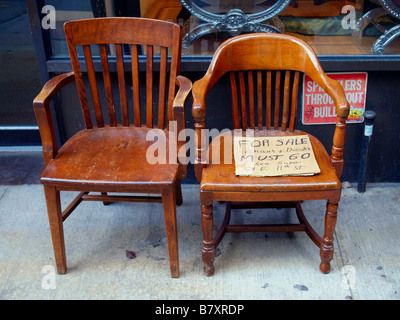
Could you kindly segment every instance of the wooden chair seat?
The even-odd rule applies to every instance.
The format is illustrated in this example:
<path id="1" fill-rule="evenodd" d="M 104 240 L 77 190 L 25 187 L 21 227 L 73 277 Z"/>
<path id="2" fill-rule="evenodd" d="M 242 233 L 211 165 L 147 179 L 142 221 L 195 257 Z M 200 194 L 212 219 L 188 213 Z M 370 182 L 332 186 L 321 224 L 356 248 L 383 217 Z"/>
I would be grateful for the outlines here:
<path id="1" fill-rule="evenodd" d="M 178 164 L 160 164 L 154 165 L 149 163 L 146 158 L 146 151 L 153 141 L 146 141 L 146 134 L 152 129 L 132 127 L 103 127 L 80 131 L 68 140 L 59 151 L 57 156 L 49 162 L 41 177 L 41 183 L 48 185 L 61 185 L 65 187 L 72 186 L 76 187 L 77 181 L 82 188 L 93 191 L 97 188 L 110 190 L 114 186 L 119 190 L 124 187 L 130 190 L 147 188 L 156 185 L 160 187 L 170 185 L 177 179 L 178 169 Z M 168 155 L 168 138 L 166 134 L 166 155 Z"/>
<path id="2" fill-rule="evenodd" d="M 335 168 L 329 163 L 329 156 L 321 142 L 313 136 L 307 133 L 297 130 L 293 132 L 287 132 L 272 130 L 255 130 L 253 135 L 257 137 L 300 135 L 308 135 L 312 145 L 316 160 L 321 171 L 319 174 L 310 176 L 287 176 L 265 177 L 251 177 L 235 175 L 235 167 L 232 149 L 231 156 L 232 161 L 224 161 L 219 164 L 214 164 L 211 158 L 208 166 L 203 169 L 200 187 L 201 191 L 210 191 L 233 192 L 237 191 L 244 192 L 278 192 L 281 194 L 285 191 L 304 191 L 319 190 L 323 191 L 330 190 L 341 190 L 341 183 L 337 176 Z M 214 138 L 209 147 L 209 154 L 213 154 L 213 149 L 216 148 L 222 156 L 224 153 L 224 136 L 233 135 L 233 131 L 222 133 L 220 139 Z M 269 196 L 264 194 L 267 201 Z"/>

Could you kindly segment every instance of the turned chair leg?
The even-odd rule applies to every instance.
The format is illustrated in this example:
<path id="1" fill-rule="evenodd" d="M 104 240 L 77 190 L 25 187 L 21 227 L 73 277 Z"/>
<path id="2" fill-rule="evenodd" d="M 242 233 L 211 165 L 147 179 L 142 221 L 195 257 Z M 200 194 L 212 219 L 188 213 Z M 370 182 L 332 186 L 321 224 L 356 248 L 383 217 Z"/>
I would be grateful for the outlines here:
<path id="1" fill-rule="evenodd" d="M 322 240 L 320 251 L 321 262 L 320 267 L 320 271 L 323 273 L 330 273 L 330 261 L 332 260 L 334 251 L 333 241 L 333 237 L 335 229 L 337 219 L 337 215 L 338 203 L 330 203 L 328 200 L 325 218 L 325 231 L 324 236 Z"/>
<path id="2" fill-rule="evenodd" d="M 171 277 L 175 278 L 179 278 L 179 261 L 178 244 L 177 229 L 176 206 L 176 200 L 175 187 L 168 189 L 163 191 L 162 195 L 162 199 L 164 210 L 164 215 L 166 232 L 168 249 L 171 274 Z"/>
<path id="3" fill-rule="evenodd" d="M 64 237 L 62 215 L 60 199 L 60 192 L 54 187 L 48 186 L 44 186 L 44 190 L 47 208 L 52 240 L 56 263 L 57 269 L 58 274 L 65 274 L 67 269 Z"/>
<path id="4" fill-rule="evenodd" d="M 215 248 L 213 238 L 212 236 L 213 232 L 213 206 L 211 201 L 211 204 L 207 204 L 201 203 L 202 220 L 203 238 L 202 258 L 204 265 L 204 271 L 207 276 L 212 276 L 214 273 L 214 263 L 213 265 L 215 254 Z"/>

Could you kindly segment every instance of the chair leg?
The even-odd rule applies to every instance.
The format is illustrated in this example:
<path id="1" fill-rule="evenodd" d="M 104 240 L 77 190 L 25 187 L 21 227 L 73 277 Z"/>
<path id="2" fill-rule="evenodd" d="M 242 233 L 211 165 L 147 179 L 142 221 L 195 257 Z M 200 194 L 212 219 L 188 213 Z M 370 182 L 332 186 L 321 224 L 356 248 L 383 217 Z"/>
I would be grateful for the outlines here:
<path id="1" fill-rule="evenodd" d="M 60 192 L 54 187 L 48 186 L 44 186 L 44 190 L 47 208 L 52 240 L 56 263 L 57 269 L 58 274 L 65 274 L 67 269 L 64 237 L 62 215 L 60 199 Z"/>
<path id="2" fill-rule="evenodd" d="M 162 196 L 164 211 L 165 226 L 166 230 L 167 241 L 169 256 L 171 275 L 174 279 L 179 277 L 179 264 L 178 243 L 177 230 L 176 207 L 176 202 L 175 187 L 170 189 L 163 191 Z"/>
<path id="3" fill-rule="evenodd" d="M 330 261 L 332 260 L 334 251 L 333 242 L 333 236 L 335 229 L 337 219 L 337 215 L 338 203 L 330 203 L 328 200 L 325 218 L 325 232 L 322 241 L 320 249 L 320 255 L 321 259 L 320 270 L 323 273 L 330 273 Z"/>
<path id="4" fill-rule="evenodd" d="M 103 205 L 105 205 L 105 206 L 110 204 L 110 202 L 104 201 L 103 200 Z M 102 192 L 101 195 L 106 196 L 107 196 L 107 193 L 106 192 Z"/>
<path id="5" fill-rule="evenodd" d="M 183 202 L 182 193 L 181 184 L 180 180 L 177 180 L 175 186 L 176 186 L 175 188 L 176 194 L 175 192 L 176 196 L 176 205 L 180 206 L 180 204 L 181 206 Z"/>
<path id="6" fill-rule="evenodd" d="M 214 263 L 213 265 L 215 254 L 215 250 L 214 241 L 212 236 L 213 232 L 213 206 L 211 201 L 211 204 L 205 203 L 201 204 L 202 219 L 203 239 L 202 258 L 204 265 L 204 271 L 207 276 L 212 276 L 214 273 Z"/>

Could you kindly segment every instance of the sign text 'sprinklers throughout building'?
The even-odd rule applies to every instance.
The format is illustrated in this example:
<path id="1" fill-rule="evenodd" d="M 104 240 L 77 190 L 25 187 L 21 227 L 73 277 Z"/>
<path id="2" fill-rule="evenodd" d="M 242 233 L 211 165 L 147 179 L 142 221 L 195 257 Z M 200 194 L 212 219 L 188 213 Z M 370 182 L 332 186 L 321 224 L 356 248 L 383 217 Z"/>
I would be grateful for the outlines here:
<path id="1" fill-rule="evenodd" d="M 320 124 L 335 123 L 337 119 L 335 104 L 328 94 L 308 76 L 305 74 L 303 84 L 303 99 L 302 118 L 303 124 Z M 332 73 L 328 74 L 331 78 L 340 82 L 344 89 L 346 94 L 346 97 L 351 107 L 348 119 L 348 123 L 358 123 L 364 120 L 363 116 L 365 109 L 367 79 L 367 75 L 366 71 L 361 73 Z"/>

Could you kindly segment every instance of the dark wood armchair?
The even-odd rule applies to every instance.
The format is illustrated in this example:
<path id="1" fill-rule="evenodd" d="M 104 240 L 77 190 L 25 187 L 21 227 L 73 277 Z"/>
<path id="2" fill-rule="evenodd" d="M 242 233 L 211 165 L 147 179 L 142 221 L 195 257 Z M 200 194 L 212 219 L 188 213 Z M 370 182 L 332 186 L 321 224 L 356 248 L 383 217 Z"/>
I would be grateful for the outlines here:
<path id="1" fill-rule="evenodd" d="M 349 111 L 349 106 L 341 85 L 327 76 L 322 69 L 313 50 L 301 40 L 291 36 L 272 34 L 253 34 L 234 37 L 222 44 L 215 53 L 206 75 L 192 86 L 193 104 L 192 114 L 195 120 L 196 146 L 195 175 L 200 182 L 200 194 L 203 232 L 204 236 L 202 252 L 205 273 L 211 276 L 214 272 L 214 257 L 216 248 L 226 232 L 240 232 L 305 231 L 320 249 L 321 262 L 320 269 L 323 273 L 328 273 L 333 255 L 333 237 L 341 191 L 341 183 L 339 179 L 342 171 L 346 121 Z M 212 108 L 223 108 L 227 106 L 206 104 L 207 93 L 225 73 L 229 73 L 232 91 L 232 115 L 233 129 L 243 129 L 243 136 L 247 129 L 253 129 L 256 137 L 308 135 L 321 173 L 310 176 L 284 176 L 264 177 L 236 176 L 232 149 L 227 159 L 224 141 L 232 141 L 233 131 L 228 131 L 213 139 L 208 148 L 204 129 L 206 125 L 206 110 Z M 301 74 L 307 74 L 330 95 L 336 105 L 337 121 L 334 133 L 331 155 L 327 153 L 323 145 L 312 135 L 295 129 L 297 110 L 297 101 Z M 300 224 L 282 225 L 230 225 L 231 208 L 242 208 L 246 206 L 259 207 L 273 207 L 277 206 L 294 207 Z M 327 199 L 324 237 L 318 235 L 306 220 L 301 207 L 301 200 Z M 227 201 L 226 216 L 217 234 L 213 236 L 213 201 Z M 211 155 L 215 152 L 229 161 L 213 162 Z"/>
<path id="2" fill-rule="evenodd" d="M 40 179 L 44 186 L 45 195 L 58 273 L 65 273 L 67 269 L 63 228 L 63 222 L 82 200 L 98 200 L 107 203 L 116 201 L 163 202 L 164 213 L 171 272 L 171 277 L 178 277 L 179 272 L 176 211 L 176 204 L 182 204 L 182 197 L 180 180 L 186 176 L 187 167 L 177 162 L 151 165 L 146 159 L 146 150 L 152 142 L 146 140 L 147 133 L 154 128 L 160 129 L 155 134 L 165 134 L 167 151 L 170 145 L 167 130 L 170 121 L 174 120 L 179 130 L 185 127 L 184 112 L 184 102 L 191 89 L 191 81 L 179 75 L 181 51 L 181 30 L 177 24 L 149 19 L 131 18 L 99 18 L 67 22 L 64 27 L 72 64 L 73 72 L 59 75 L 47 82 L 33 104 L 42 140 L 45 169 Z M 54 95 L 64 86 L 72 81 L 76 82 L 86 128 L 74 135 L 58 150 L 49 104 Z M 142 112 L 139 79 L 138 49 L 143 46 L 146 56 L 146 73 L 145 112 Z M 118 87 L 114 89 L 111 81 L 109 59 L 110 48 L 115 49 L 118 83 Z M 80 193 L 70 205 L 62 211 L 60 201 L 60 191 L 80 191 Z M 99 51 L 102 69 L 102 76 L 96 78 L 92 52 L 94 48 Z M 159 50 L 159 76 L 155 77 L 155 50 Z M 85 64 L 78 60 L 77 47 L 83 48 Z M 82 65 L 86 66 L 89 85 L 85 85 Z M 133 101 L 128 101 L 127 88 L 132 88 Z M 131 60 L 124 61 L 124 48 L 128 50 Z M 104 93 L 97 83 L 99 79 L 103 79 Z M 125 196 L 120 193 L 131 193 L 140 195 Z M 139 196 L 144 193 L 160 196 Z"/>

